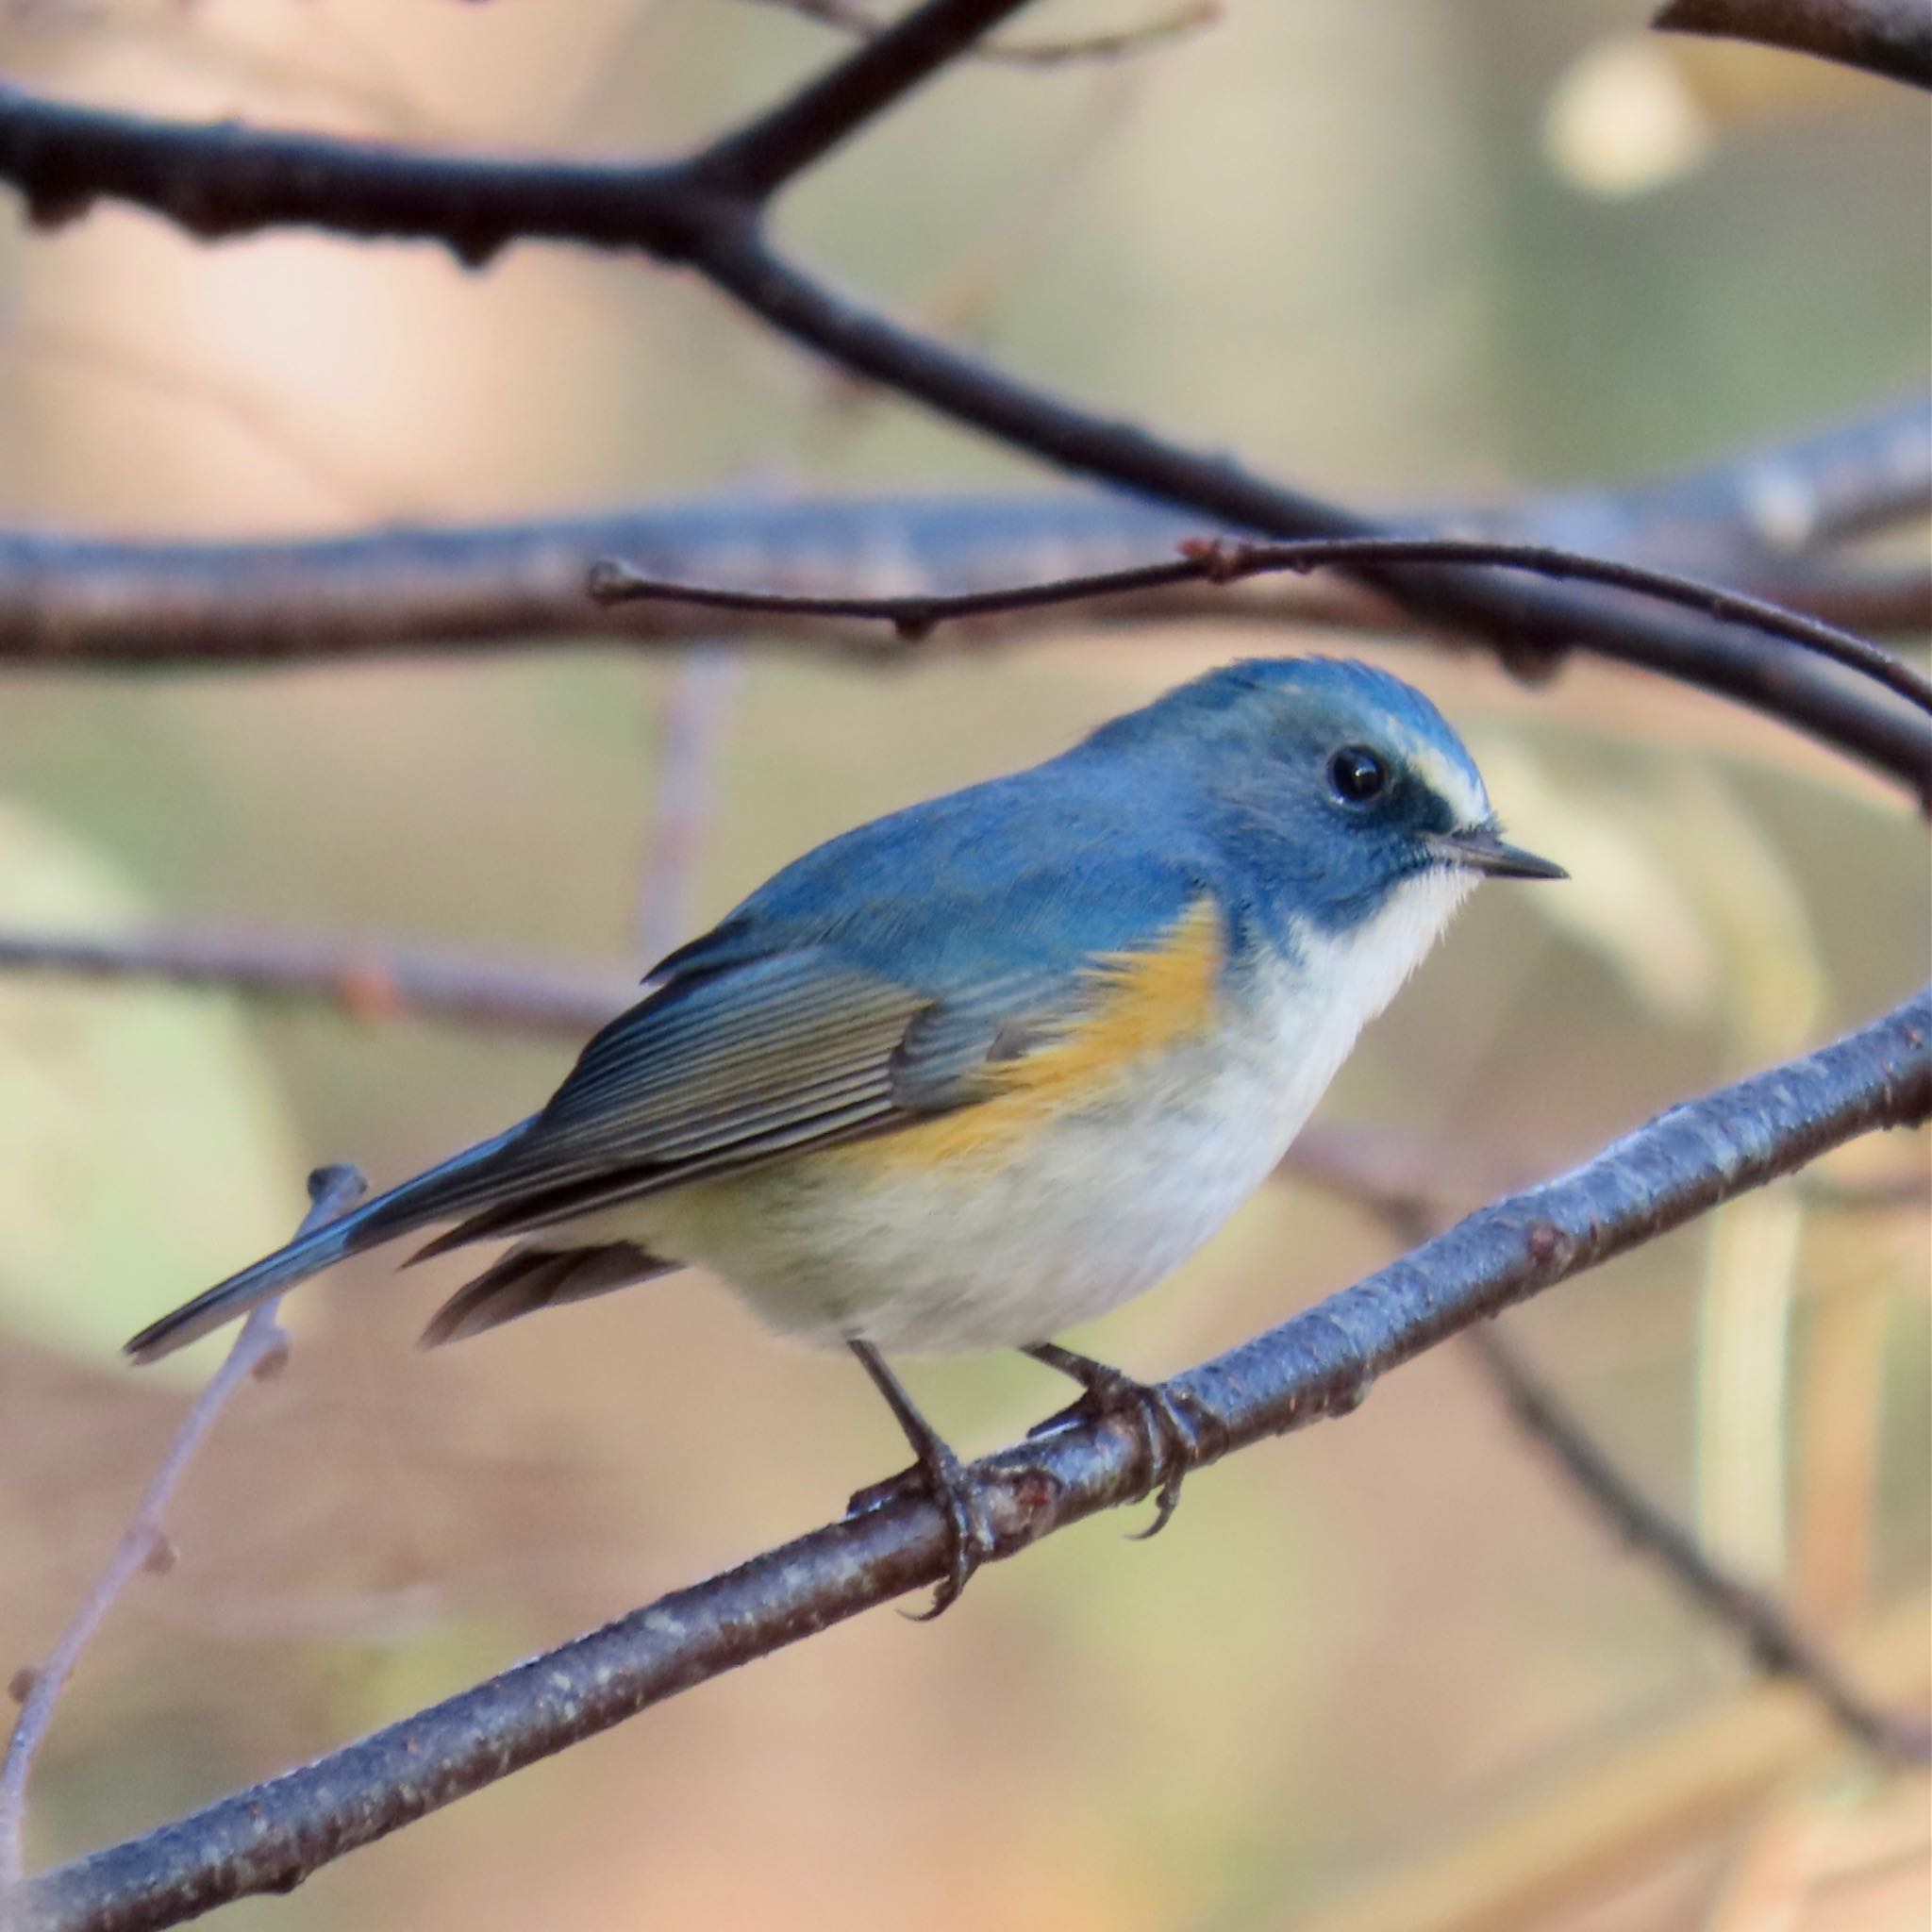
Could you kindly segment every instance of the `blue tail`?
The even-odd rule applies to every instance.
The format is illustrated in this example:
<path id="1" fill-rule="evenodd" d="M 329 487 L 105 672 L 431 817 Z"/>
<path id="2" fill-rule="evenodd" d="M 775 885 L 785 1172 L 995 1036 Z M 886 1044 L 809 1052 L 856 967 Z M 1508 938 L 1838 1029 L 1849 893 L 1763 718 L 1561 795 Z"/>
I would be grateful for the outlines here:
<path id="1" fill-rule="evenodd" d="M 139 1363 L 155 1361 L 248 1312 L 252 1308 L 345 1258 L 425 1225 L 489 1203 L 497 1191 L 491 1178 L 491 1160 L 523 1133 L 525 1122 L 470 1149 L 296 1240 L 213 1287 L 147 1326 L 125 1343 L 125 1351 Z"/>

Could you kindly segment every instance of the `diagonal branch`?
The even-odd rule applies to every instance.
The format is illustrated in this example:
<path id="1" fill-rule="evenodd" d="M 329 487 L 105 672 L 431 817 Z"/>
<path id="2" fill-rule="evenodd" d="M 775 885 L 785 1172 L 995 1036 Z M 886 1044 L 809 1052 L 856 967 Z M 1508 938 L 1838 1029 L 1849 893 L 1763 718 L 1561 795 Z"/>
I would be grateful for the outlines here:
<path id="1" fill-rule="evenodd" d="M 172 1559 L 163 1525 L 165 1511 L 193 1457 L 231 1396 L 251 1377 L 272 1373 L 288 1341 L 276 1320 L 278 1303 L 273 1299 L 255 1307 L 241 1327 L 225 1357 L 186 1412 L 164 1457 L 100 1576 L 46 1657 L 27 1673 L 21 1710 L 0 1764 L 0 1926 L 11 1927 L 8 1894 L 22 1872 L 22 1835 L 28 1778 L 66 1681 L 118 1597 L 142 1570 L 164 1566 Z M 352 1166 L 318 1168 L 309 1178 L 310 1208 L 297 1231 L 305 1234 L 344 1212 L 367 1188 L 361 1174 Z"/>
<path id="2" fill-rule="evenodd" d="M 753 232 L 724 238 L 704 261 L 704 273 L 782 332 L 839 362 L 1063 469 L 1200 511 L 1219 523 L 1284 540 L 1393 536 L 1360 515 L 1257 476 L 1229 458 L 1192 452 L 1126 422 L 1094 415 L 841 296 L 771 252 Z M 1802 717 L 1809 734 L 1877 767 L 1923 795 L 1932 765 L 1932 737 L 1835 677 L 1698 615 L 1641 609 L 1620 595 L 1475 569 L 1446 572 L 1364 568 L 1357 575 L 1424 622 L 1484 638 L 1512 668 L 1546 673 L 1571 649 L 1585 649 L 1694 684 L 1774 714 Z"/>
<path id="3" fill-rule="evenodd" d="M 1683 1595 L 1724 1628 L 1741 1635 L 1761 1670 L 1801 1682 L 1846 1733 L 1873 1752 L 1908 1763 L 1932 1764 L 1932 1734 L 1923 1723 L 1907 1723 L 1876 1707 L 1845 1676 L 1836 1660 L 1805 1634 L 1774 1597 L 1734 1575 L 1711 1557 L 1690 1530 L 1645 1497 L 1584 1430 L 1500 1331 L 1472 1330 L 1466 1339 L 1518 1424 L 1541 1446 L 1566 1481 L 1631 1546 L 1652 1557 Z"/>
<path id="4" fill-rule="evenodd" d="M 477 159 L 226 125 L 200 127 L 50 103 L 0 82 L 0 169 L 43 223 L 72 218 L 104 194 L 147 208 L 205 238 L 301 224 L 360 237 L 382 235 L 441 241 L 474 263 L 519 237 L 571 240 L 687 264 L 791 341 L 1056 468 L 1198 513 L 1215 524 L 1282 539 L 1391 535 L 1360 514 L 1075 405 L 862 308 L 771 250 L 758 232 L 758 198 L 933 72 L 971 38 L 1018 8 L 1013 0 L 932 0 L 759 119 L 687 161 L 632 167 Z M 1363 568 L 1360 578 L 1425 623 L 1482 637 L 1513 667 L 1544 671 L 1582 645 L 1803 721 L 1811 735 L 1921 791 L 1932 762 L 1932 740 L 1858 690 L 1696 614 L 1659 611 L 1591 587 L 1514 579 L 1478 569 L 1427 572 Z M 813 100 L 823 125 L 805 129 L 794 110 Z"/>
<path id="5" fill-rule="evenodd" d="M 702 188 L 732 201 L 760 204 L 972 46 L 984 34 L 1024 8 L 1029 0 L 926 0 L 843 59 L 742 128 L 721 137 L 691 160 L 691 175 Z"/>
<path id="6" fill-rule="evenodd" d="M 946 1564 L 944 1522 L 929 1501 L 908 1495 L 828 1526 L 640 1610 L 300 1769 L 30 1881 L 16 1895 L 9 1932 L 151 1932 L 242 1895 L 290 1888 L 324 1864 L 683 1690 L 937 1579 Z M 1917 1124 L 1932 1113 L 1932 990 L 1830 1046 L 1665 1112 L 1565 1175 L 1486 1207 L 1375 1274 L 1166 1386 L 1202 1419 L 1199 1463 L 1355 1407 L 1376 1377 L 1486 1317 L 1636 1246 L 1869 1130 Z M 1137 1497 L 1147 1484 L 1146 1445 L 1124 1423 L 1073 1422 L 974 1465 L 1004 1558 L 1073 1522 Z"/>
<path id="7" fill-rule="evenodd" d="M 1726 1631 L 1742 1639 L 1760 1670 L 1799 1682 L 1846 1735 L 1877 1755 L 1918 1765 L 1932 1763 L 1932 1730 L 1874 1704 L 1845 1674 L 1835 1656 L 1809 1639 L 1778 1599 L 1722 1566 L 1684 1526 L 1621 1469 L 1556 1390 L 1507 1340 L 1505 1328 L 1471 1327 L 1463 1337 L 1514 1422 L 1546 1456 L 1589 1509 L 1627 1545 L 1651 1560 L 1680 1595 Z M 1436 1231 L 1447 1217 L 1438 1191 L 1440 1176 L 1408 1151 L 1380 1148 L 1333 1134 L 1303 1138 L 1290 1157 L 1294 1172 L 1369 1210 L 1400 1241 L 1413 1246 Z M 1799 1187 L 1816 1190 L 1829 1184 L 1807 1174 Z"/>

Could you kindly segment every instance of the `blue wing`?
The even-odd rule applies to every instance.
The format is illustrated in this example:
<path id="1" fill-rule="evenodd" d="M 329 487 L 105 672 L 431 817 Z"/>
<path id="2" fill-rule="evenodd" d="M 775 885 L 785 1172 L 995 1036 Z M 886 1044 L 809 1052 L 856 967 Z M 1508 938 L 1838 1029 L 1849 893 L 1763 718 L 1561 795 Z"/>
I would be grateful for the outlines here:
<path id="1" fill-rule="evenodd" d="M 1032 772 L 910 808 L 822 846 L 775 876 L 707 935 L 662 962 L 656 992 L 598 1034 L 546 1108 L 481 1170 L 462 1175 L 442 1211 L 465 1216 L 431 1252 L 490 1236 L 526 1232 L 672 1186 L 908 1123 L 977 1099 L 981 1069 L 1057 1029 L 1091 993 L 1091 960 L 1155 942 L 1202 894 L 1205 872 L 1181 854 L 1148 849 L 1144 804 L 1105 788 L 1041 787 Z"/>
<path id="2" fill-rule="evenodd" d="M 440 1222 L 457 1222 L 425 1254 L 491 1237 L 529 1233 L 647 1193 L 909 1123 L 974 1101 L 987 1061 L 1014 1055 L 1075 1013 L 1091 992 L 1093 958 L 1149 946 L 1202 895 L 1208 873 L 1197 852 L 1156 838 L 1176 816 L 1059 761 L 899 812 L 820 847 L 776 875 L 711 931 L 662 962 L 646 997 L 594 1036 L 552 1100 L 528 1122 L 382 1196 L 225 1281 L 143 1331 L 127 1345 L 143 1359 L 166 1353 L 346 1256 Z"/>

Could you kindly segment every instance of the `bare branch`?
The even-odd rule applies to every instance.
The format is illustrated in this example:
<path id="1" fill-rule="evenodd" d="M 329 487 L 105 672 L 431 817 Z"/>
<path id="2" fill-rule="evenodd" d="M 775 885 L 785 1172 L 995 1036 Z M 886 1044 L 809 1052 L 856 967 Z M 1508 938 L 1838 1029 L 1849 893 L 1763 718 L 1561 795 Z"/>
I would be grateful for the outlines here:
<path id="1" fill-rule="evenodd" d="M 226 1357 L 190 1407 L 105 1569 L 45 1658 L 25 1674 L 25 1693 L 0 1768 L 0 1925 L 13 1925 L 8 1894 L 21 1880 L 25 1798 L 33 1762 L 49 1728 L 59 1694 L 85 1649 L 124 1590 L 143 1570 L 165 1566 L 172 1560 L 163 1526 L 165 1511 L 188 1467 L 231 1395 L 250 1377 L 269 1373 L 288 1342 L 276 1321 L 277 1300 L 255 1307 L 238 1332 Z M 355 1167 L 334 1166 L 316 1170 L 308 1181 L 311 1206 L 298 1231 L 305 1233 L 339 1216 L 365 1191 L 366 1183 Z"/>
<path id="2" fill-rule="evenodd" d="M 847 58 L 742 128 L 720 138 L 691 159 L 690 172 L 701 188 L 734 202 L 759 205 L 973 45 L 981 36 L 1024 7 L 1028 0 L 925 0 Z"/>
<path id="3" fill-rule="evenodd" d="M 1806 434 L 1726 454 L 1723 458 L 1633 486 L 1571 489 L 1548 493 L 1493 522 L 1449 509 L 1415 519 L 1452 533 L 1511 537 L 1674 568 L 1719 574 L 1718 565 L 1759 553 L 1767 559 L 1787 559 L 1836 541 L 1932 513 L 1932 397 L 1919 395 L 1850 417 Z"/>
<path id="4" fill-rule="evenodd" d="M 1799 1681 L 1825 1708 L 1839 1726 L 1869 1750 L 1908 1763 L 1932 1764 L 1932 1729 L 1877 1708 L 1845 1677 L 1834 1658 L 1799 1629 L 1779 1601 L 1733 1574 L 1707 1555 L 1690 1531 L 1652 1502 L 1610 1458 L 1499 1330 L 1472 1330 L 1466 1339 L 1520 1426 L 1541 1445 L 1561 1475 L 1631 1547 L 1649 1557 L 1693 1606 L 1745 1641 L 1755 1662 L 1767 1673 Z"/>
<path id="5" fill-rule="evenodd" d="M 1224 585 L 1257 575 L 1338 566 L 1428 565 L 1497 567 L 1602 584 L 1670 603 L 1793 643 L 1874 680 L 1932 717 L 1932 682 L 1902 660 L 1868 641 L 1740 593 L 1635 565 L 1541 546 L 1463 539 L 1379 537 L 1231 544 L 1215 540 L 1183 543 L 1181 558 L 1115 572 L 941 596 L 854 597 L 808 596 L 675 583 L 645 576 L 623 561 L 606 560 L 593 567 L 588 590 L 599 603 L 658 600 L 723 610 L 878 619 L 916 640 L 944 622 L 1165 588 L 1190 580 Z M 1932 789 L 1931 737 L 1923 785 Z"/>
<path id="6" fill-rule="evenodd" d="M 434 1019 L 491 1030 L 583 1039 L 636 995 L 614 975 L 608 981 L 415 948 L 375 950 L 331 941 L 225 934 L 190 929 L 104 937 L 0 931 L 0 972 L 49 974 L 80 978 L 130 979 L 242 992 L 251 996 L 325 1005 L 358 1020 Z"/>
<path id="7" fill-rule="evenodd" d="M 1200 534 L 1200 521 L 1127 497 L 1063 494 L 773 500 L 740 495 L 578 517 L 422 528 L 384 526 L 321 540 L 201 542 L 119 541 L 0 528 L 0 660 L 55 669 L 203 665 L 220 668 L 438 647 L 462 650 L 617 637 L 638 643 L 683 644 L 717 626 L 667 607 L 597 610 L 583 599 L 582 581 L 596 558 L 622 555 L 651 575 L 689 581 L 748 577 L 779 589 L 938 591 L 1113 568 Z M 1704 575 L 1856 628 L 1923 633 L 1932 625 L 1924 574 L 1859 569 L 1802 554 L 1821 540 L 1919 515 L 1932 499 L 1932 397 L 1920 396 L 1772 446 L 1629 488 L 1568 491 L 1501 508 L 1440 506 L 1393 516 L 1401 525 L 1559 546 Z M 1142 623 L 1201 617 L 1387 626 L 1393 606 L 1333 581 L 1282 586 L 1236 608 L 1194 587 L 1109 604 L 1071 622 Z M 760 629 L 824 649 L 880 649 L 872 630 L 807 620 Z M 1032 636 L 1056 622 L 1051 613 L 1017 627 Z"/>
<path id="8" fill-rule="evenodd" d="M 1020 0 L 928 0 L 894 26 L 745 127 L 683 162 L 633 167 L 479 159 L 225 125 L 199 127 L 49 103 L 0 83 L 0 178 L 13 182 L 43 223 L 71 218 L 103 195 L 148 208 L 205 238 L 301 224 L 349 234 L 437 239 L 476 262 L 514 238 L 540 237 L 637 251 L 690 266 L 784 335 L 833 362 L 1063 470 L 1191 510 L 1213 525 L 1284 539 L 1389 535 L 1363 516 L 1067 402 L 849 301 L 767 247 L 758 229 L 761 200 L 1016 8 Z M 1489 571 L 1364 571 L 1364 579 L 1423 622 L 1485 637 L 1514 666 L 1547 670 L 1578 642 L 1741 700 L 1801 714 L 1813 736 L 1921 790 L 1931 757 L 1923 736 L 1843 680 L 1816 676 L 1703 617 L 1645 608 L 1591 587 L 1502 577 Z"/>
<path id="9" fill-rule="evenodd" d="M 1893 1715 L 1872 1703 L 1846 1676 L 1834 1657 L 1807 1638 L 1779 1601 L 1717 1563 L 1690 1532 L 1650 1498 L 1613 1460 L 1555 1389 L 1495 1326 L 1472 1328 L 1463 1336 L 1515 1423 L 1542 1449 L 1583 1504 L 1629 1547 L 1647 1557 L 1691 1605 L 1743 1641 L 1759 1669 L 1801 1683 L 1849 1737 L 1878 1755 L 1915 1764 L 1932 1763 L 1932 1728 Z M 1405 1245 L 1424 1241 L 1444 1223 L 1440 1162 L 1424 1166 L 1411 1148 L 1391 1148 L 1332 1132 L 1303 1137 L 1288 1158 L 1291 1170 L 1370 1210 Z M 1808 1174 L 1798 1184 L 1809 1190 L 1829 1185 Z"/>
<path id="10" fill-rule="evenodd" d="M 21 1888 L 8 1932 L 151 1932 L 238 1897 L 291 1887 L 325 1863 L 673 1695 L 937 1579 L 946 1563 L 944 1521 L 933 1504 L 910 1494 L 823 1528 L 630 1615 L 277 1779 L 229 1797 L 146 1836 L 81 1858 Z M 1921 1123 L 1932 1110 L 1932 990 L 1819 1052 L 1667 1111 L 1565 1175 L 1484 1208 L 1402 1258 L 1251 1342 L 1177 1377 L 1167 1390 L 1202 1418 L 1199 1462 L 1354 1408 L 1377 1376 L 1501 1309 L 1641 1244 L 1867 1130 Z M 1148 1480 L 1146 1441 L 1124 1423 L 1072 1422 L 974 1465 L 1004 1558 L 1068 1524 L 1139 1496 Z"/>
<path id="11" fill-rule="evenodd" d="M 1923 89 L 1932 89 L 1932 10 L 1924 0 L 1668 0 L 1653 17 L 1652 25 L 1659 30 L 1736 39 L 1822 58 Z"/>
<path id="12" fill-rule="evenodd" d="M 1228 458 L 1188 451 L 1126 423 L 1091 415 L 939 342 L 920 337 L 813 280 L 746 232 L 724 240 L 705 262 L 706 275 L 789 336 L 1050 463 L 1200 510 L 1217 521 L 1282 539 L 1380 537 L 1392 534 L 1358 515 L 1254 475 Z M 1809 734 L 1883 770 L 1924 796 L 1932 752 L 1923 730 L 1835 678 L 1818 676 L 1704 617 L 1640 608 L 1622 595 L 1490 573 L 1365 568 L 1357 575 L 1424 622 L 1484 638 L 1507 665 L 1532 675 L 1549 672 L 1568 650 L 1580 647 L 1673 675 L 1742 702 L 1803 718 Z"/>

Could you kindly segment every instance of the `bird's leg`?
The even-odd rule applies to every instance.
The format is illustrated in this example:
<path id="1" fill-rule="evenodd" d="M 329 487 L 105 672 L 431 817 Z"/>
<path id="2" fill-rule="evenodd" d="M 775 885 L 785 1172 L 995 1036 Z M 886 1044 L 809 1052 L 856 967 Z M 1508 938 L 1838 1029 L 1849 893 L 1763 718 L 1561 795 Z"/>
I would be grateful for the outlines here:
<path id="1" fill-rule="evenodd" d="M 1022 1353 L 1082 1384 L 1085 1392 L 1079 1400 L 1029 1431 L 1035 1437 L 1067 1420 L 1123 1416 L 1138 1424 L 1147 1447 L 1151 1489 L 1156 1493 L 1156 1514 L 1150 1525 L 1135 1534 L 1136 1540 L 1149 1539 L 1165 1527 L 1178 1503 L 1183 1481 L 1200 1443 L 1196 1420 L 1189 1415 L 1182 1400 L 1109 1366 L 1051 1342 L 1025 1346 Z"/>
<path id="2" fill-rule="evenodd" d="M 931 1607 L 915 1620 L 925 1621 L 938 1616 L 956 1601 L 980 1564 L 993 1554 L 994 1539 L 979 1491 L 958 1457 L 919 1411 L 905 1389 L 872 1344 L 851 1338 L 849 1347 L 891 1407 L 917 1457 L 915 1469 L 855 1494 L 849 1507 L 855 1511 L 873 1507 L 915 1482 L 940 1505 L 949 1525 L 949 1571 L 937 1588 Z"/>

